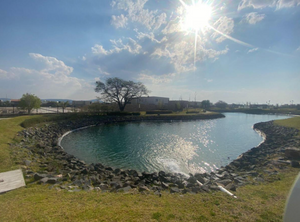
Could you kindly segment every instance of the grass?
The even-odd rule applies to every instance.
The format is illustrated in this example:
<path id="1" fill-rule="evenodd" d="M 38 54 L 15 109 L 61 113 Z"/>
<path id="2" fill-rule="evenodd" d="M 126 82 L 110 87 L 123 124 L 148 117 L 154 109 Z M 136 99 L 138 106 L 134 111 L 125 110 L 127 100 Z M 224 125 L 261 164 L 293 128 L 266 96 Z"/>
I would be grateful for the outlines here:
<path id="1" fill-rule="evenodd" d="M 93 191 L 89 192 L 80 191 L 72 193 L 58 189 L 51 189 L 47 186 L 37 185 L 31 184 L 26 187 L 0 195 L 0 221 L 282 221 L 282 217 L 287 196 L 296 176 L 299 172 L 299 169 L 289 167 L 279 173 L 278 179 L 271 183 L 262 183 L 258 185 L 249 185 L 239 188 L 235 193 L 239 199 L 235 199 L 222 192 L 202 193 L 195 195 L 188 194 L 184 195 L 163 193 L 161 197 L 151 194 L 102 193 Z M 0 170 L 3 171 L 17 167 L 10 158 L 10 152 L 7 144 L 16 141 L 15 133 L 23 128 L 19 126 L 24 120 L 34 118 L 34 116 L 24 116 L 0 121 Z M 278 124 L 300 128 L 300 118 L 296 119 L 291 119 L 275 122 Z"/>
<path id="2" fill-rule="evenodd" d="M 295 118 L 291 118 L 282 120 L 278 120 L 274 121 L 275 123 L 275 124 L 287 127 L 294 128 L 298 129 L 300 131 L 300 117 L 293 117 Z M 300 136 L 300 132 L 299 133 Z"/>
<path id="3" fill-rule="evenodd" d="M 231 198 L 226 194 L 221 192 L 209 193 L 203 193 L 195 195 L 183 195 L 164 193 L 159 197 L 153 194 L 146 195 L 138 194 L 111 193 L 85 192 L 70 193 L 65 191 L 59 191 L 54 189 L 50 190 L 45 186 L 30 185 L 26 188 L 19 189 L 0 196 L 1 221 L 282 221 L 282 216 L 285 203 L 289 190 L 298 171 L 297 169 L 290 169 L 290 171 L 280 177 L 282 179 L 272 183 L 253 186 L 249 185 L 241 188 L 236 192 L 238 199 Z"/>
<path id="4" fill-rule="evenodd" d="M 37 117 L 35 116 L 20 116 L 22 117 L 18 117 L 10 119 L 4 119 L 0 120 L 0 172 L 4 172 L 10 170 L 12 170 L 18 168 L 18 167 L 11 158 L 9 144 L 7 143 L 12 143 L 17 141 L 16 134 L 17 132 L 22 130 L 23 129 L 20 125 L 22 122 L 28 119 L 33 119 Z"/>

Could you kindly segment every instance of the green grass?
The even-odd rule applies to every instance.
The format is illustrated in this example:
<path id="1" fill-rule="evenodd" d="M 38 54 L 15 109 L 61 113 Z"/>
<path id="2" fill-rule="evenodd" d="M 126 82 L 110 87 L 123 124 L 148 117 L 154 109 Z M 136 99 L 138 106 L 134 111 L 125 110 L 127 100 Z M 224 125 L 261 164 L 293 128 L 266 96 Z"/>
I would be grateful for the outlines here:
<path id="1" fill-rule="evenodd" d="M 159 197 L 153 194 L 146 195 L 138 194 L 111 193 L 85 192 L 70 193 L 65 191 L 59 191 L 54 189 L 50 190 L 45 186 L 32 185 L 1 195 L 0 199 L 1 217 L 1 221 L 282 221 L 283 211 L 288 192 L 299 170 L 291 169 L 284 175 L 282 175 L 281 180 L 271 183 L 254 186 L 249 185 L 238 189 L 236 193 L 238 199 L 232 198 L 226 194 L 221 192 L 209 193 L 203 193 L 195 195 L 187 194 L 183 195 L 164 193 Z"/>
<path id="2" fill-rule="evenodd" d="M 278 120 L 274 121 L 275 123 L 276 124 L 287 127 L 294 128 L 298 129 L 300 131 L 300 117 L 295 117 L 291 118 L 282 120 Z M 300 136 L 300 132 L 299 133 Z"/>
<path id="3" fill-rule="evenodd" d="M 17 132 L 22 130 L 23 129 L 20 125 L 22 122 L 28 119 L 33 119 L 37 117 L 35 116 L 20 116 L 22 117 L 17 117 L 10 119 L 6 119 L 0 120 L 0 172 L 11 170 L 18 168 L 18 167 L 11 158 L 9 144 L 7 143 L 12 143 L 16 141 L 17 141 L 16 134 Z"/>
<path id="4" fill-rule="evenodd" d="M 0 221 L 282 221 L 282 217 L 287 196 L 296 176 L 299 172 L 299 169 L 289 167 L 285 170 L 281 170 L 278 176 L 281 179 L 270 183 L 263 183 L 259 185 L 249 185 L 239 188 L 235 194 L 239 199 L 235 199 L 222 192 L 202 193 L 195 195 L 186 194 L 185 195 L 162 193 L 162 197 L 151 194 L 102 193 L 93 191 L 89 192 L 84 191 L 71 193 L 63 190 L 55 189 L 51 189 L 47 186 L 39 185 L 29 185 L 25 188 L 19 189 L 0 195 Z M 10 158 L 10 152 L 7 143 L 14 142 L 16 132 L 23 129 L 19 126 L 24 120 L 37 118 L 33 116 L 24 116 L 0 121 L 0 170 L 3 171 L 17 167 Z M 292 120 L 276 121 L 276 124 L 280 124 L 300 128 L 300 118 Z"/>

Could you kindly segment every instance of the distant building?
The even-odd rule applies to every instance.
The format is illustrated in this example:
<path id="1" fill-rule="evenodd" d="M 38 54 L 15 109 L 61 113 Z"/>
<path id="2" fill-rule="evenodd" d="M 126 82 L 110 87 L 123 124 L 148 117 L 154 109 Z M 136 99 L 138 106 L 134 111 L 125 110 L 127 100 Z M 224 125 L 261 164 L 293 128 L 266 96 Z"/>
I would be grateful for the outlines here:
<path id="1" fill-rule="evenodd" d="M 89 105 L 93 102 L 89 101 L 72 101 L 72 106 L 77 107 L 82 107 L 88 105 Z"/>
<path id="2" fill-rule="evenodd" d="M 131 104 L 134 105 L 140 104 L 143 105 L 165 105 L 169 103 L 169 98 L 165 97 L 157 97 L 153 96 L 150 96 L 146 97 L 141 97 L 135 98 L 131 100 Z"/>
<path id="3" fill-rule="evenodd" d="M 11 99 L 10 102 L 12 106 L 19 106 L 20 102 L 20 99 Z"/>

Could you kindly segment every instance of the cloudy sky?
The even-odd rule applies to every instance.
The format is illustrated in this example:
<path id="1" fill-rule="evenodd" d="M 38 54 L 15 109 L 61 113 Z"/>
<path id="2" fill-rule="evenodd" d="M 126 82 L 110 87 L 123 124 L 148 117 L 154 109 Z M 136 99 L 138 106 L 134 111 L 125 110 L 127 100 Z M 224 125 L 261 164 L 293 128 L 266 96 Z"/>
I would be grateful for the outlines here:
<path id="1" fill-rule="evenodd" d="M 94 90 L 96 80 L 104 80 L 110 77 L 119 77 L 124 79 L 143 82 L 151 91 L 150 95 L 165 96 L 171 99 L 200 100 L 208 99 L 214 102 L 221 100 L 231 103 L 236 102 L 266 103 L 267 102 L 283 104 L 292 102 L 300 104 L 300 0 L 218 0 L 212 1 L 180 0 L 62 0 L 42 1 L 38 0 L 22 1 L 0 1 L 0 97 L 19 98 L 25 93 L 32 93 L 44 99 L 54 98 L 69 99 L 94 99 L 97 95 Z"/>

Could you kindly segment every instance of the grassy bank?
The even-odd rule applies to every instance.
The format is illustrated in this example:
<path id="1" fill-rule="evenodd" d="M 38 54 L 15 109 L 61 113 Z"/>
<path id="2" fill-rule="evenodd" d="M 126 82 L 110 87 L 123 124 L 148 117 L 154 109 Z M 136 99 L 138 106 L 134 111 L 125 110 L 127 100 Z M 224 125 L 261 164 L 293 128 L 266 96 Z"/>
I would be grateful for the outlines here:
<path id="1" fill-rule="evenodd" d="M 239 199 L 234 199 L 222 192 L 204 193 L 193 195 L 189 194 L 185 195 L 162 193 L 162 197 L 151 194 L 147 195 L 139 194 L 110 193 L 88 192 L 83 191 L 71 193 L 64 190 L 54 189 L 49 189 L 49 186 L 36 185 L 32 185 L 4 194 L 0 195 L 0 220 L 3 221 L 282 221 L 282 216 L 287 196 L 293 182 L 299 170 L 289 167 L 283 170 L 277 169 L 279 173 L 271 182 L 264 182 L 257 185 L 249 185 L 239 188 L 235 193 Z M 21 124 L 25 119 L 37 118 L 32 117 L 19 117 L 12 119 L 0 121 L 0 166 L 0 170 L 16 168 L 16 164 L 10 159 L 10 152 L 7 144 L 16 141 L 15 135 L 17 131 L 22 130 Z M 300 118 L 276 121 L 276 124 L 294 127 L 300 129 Z M 7 156 L 2 159 L 2 154 Z M 38 123 L 44 122 L 39 119 Z"/>
<path id="2" fill-rule="evenodd" d="M 283 120 L 278 120 L 274 121 L 275 123 L 276 124 L 287 127 L 295 128 L 299 130 L 300 131 L 300 117 L 296 117 L 292 118 Z M 299 133 L 300 136 L 300 132 Z"/>

